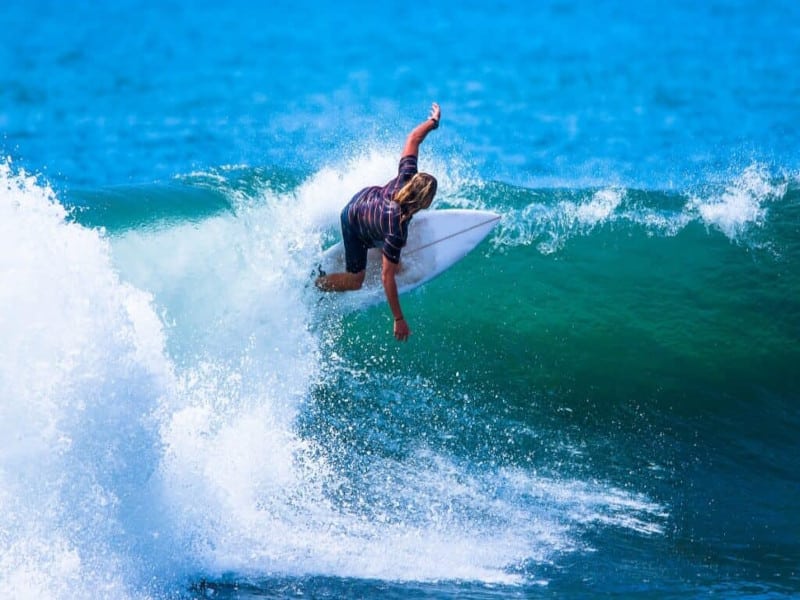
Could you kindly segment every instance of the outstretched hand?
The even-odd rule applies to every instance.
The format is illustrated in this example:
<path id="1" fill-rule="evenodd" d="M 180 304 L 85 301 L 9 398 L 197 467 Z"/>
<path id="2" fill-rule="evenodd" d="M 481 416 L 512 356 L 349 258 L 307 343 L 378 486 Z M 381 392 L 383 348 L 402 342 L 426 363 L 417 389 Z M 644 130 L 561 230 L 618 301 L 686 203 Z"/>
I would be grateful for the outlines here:
<path id="1" fill-rule="evenodd" d="M 399 341 L 407 341 L 408 338 L 411 332 L 405 319 L 400 319 L 395 321 L 394 326 L 394 334 L 395 338 Z"/>
<path id="2" fill-rule="evenodd" d="M 427 120 L 418 124 L 409 134 L 406 140 L 401 157 L 412 156 L 418 156 L 419 150 L 419 146 L 428 134 L 439 126 L 439 121 L 441 113 L 439 105 L 434 101 L 431 106 L 430 115 Z"/>
<path id="3" fill-rule="evenodd" d="M 441 110 L 437 102 L 433 102 L 431 108 L 431 112 L 429 118 L 435 120 L 438 126 L 440 120 Z"/>

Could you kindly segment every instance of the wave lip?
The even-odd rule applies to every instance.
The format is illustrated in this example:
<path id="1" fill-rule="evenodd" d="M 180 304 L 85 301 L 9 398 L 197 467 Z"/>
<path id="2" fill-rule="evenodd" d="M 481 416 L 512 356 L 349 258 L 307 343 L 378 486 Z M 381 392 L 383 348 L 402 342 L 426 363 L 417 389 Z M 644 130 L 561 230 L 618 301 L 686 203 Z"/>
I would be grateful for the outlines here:
<path id="1" fill-rule="evenodd" d="M 671 193 L 615 187 L 589 189 L 518 190 L 509 186 L 496 186 L 490 191 L 497 201 L 488 205 L 498 210 L 496 205 L 504 202 L 504 196 L 518 197 L 517 204 L 498 209 L 506 215 L 492 243 L 498 248 L 534 245 L 544 255 L 561 250 L 570 239 L 588 236 L 603 227 L 618 225 L 641 231 L 647 235 L 676 236 L 692 223 L 699 223 L 724 235 L 733 242 L 750 244 L 753 231 L 768 226 L 770 208 L 785 198 L 790 189 L 790 178 L 773 176 L 764 164 L 753 164 L 720 188 L 708 184 L 700 191 Z M 519 199 L 526 203 L 521 208 L 518 204 Z"/>
<path id="2" fill-rule="evenodd" d="M 755 164 L 748 167 L 719 193 L 714 193 L 704 199 L 697 196 L 692 197 L 687 205 L 690 210 L 695 210 L 706 225 L 715 227 L 731 239 L 737 239 L 752 226 L 764 226 L 769 203 L 782 199 L 786 195 L 788 188 L 788 180 L 775 182 L 764 165 Z"/>

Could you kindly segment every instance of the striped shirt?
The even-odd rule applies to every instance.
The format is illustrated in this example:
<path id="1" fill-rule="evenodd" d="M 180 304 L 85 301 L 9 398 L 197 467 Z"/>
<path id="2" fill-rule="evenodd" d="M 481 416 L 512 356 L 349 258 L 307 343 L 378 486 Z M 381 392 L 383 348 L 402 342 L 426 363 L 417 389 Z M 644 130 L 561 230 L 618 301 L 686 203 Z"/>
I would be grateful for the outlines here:
<path id="1" fill-rule="evenodd" d="M 378 242 L 382 242 L 382 253 L 391 262 L 395 264 L 399 263 L 401 250 L 406 244 L 408 228 L 410 217 L 401 223 L 401 206 L 392 199 L 397 190 L 401 189 L 417 172 L 417 156 L 404 156 L 400 161 L 397 176 L 382 187 L 373 186 L 362 189 L 352 198 L 347 207 L 348 220 L 350 225 L 366 247 L 373 247 Z"/>

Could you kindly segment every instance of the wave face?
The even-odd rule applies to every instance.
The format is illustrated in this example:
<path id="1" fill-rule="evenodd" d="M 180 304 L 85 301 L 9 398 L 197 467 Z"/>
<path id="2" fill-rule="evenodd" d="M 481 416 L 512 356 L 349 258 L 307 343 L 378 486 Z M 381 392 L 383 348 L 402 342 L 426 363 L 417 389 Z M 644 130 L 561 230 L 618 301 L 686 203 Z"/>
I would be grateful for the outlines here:
<path id="1" fill-rule="evenodd" d="M 361 178 L 391 175 L 395 158 L 381 152 L 306 175 L 242 168 L 187 175 L 170 183 L 78 192 L 63 199 L 40 181 L 6 163 L 2 170 L 3 314 L 0 482 L 3 586 L 14 597 L 159 597 L 177 592 L 282 596 L 287 588 L 314 593 L 344 593 L 348 581 L 363 582 L 365 594 L 396 593 L 499 593 L 519 589 L 577 590 L 589 573 L 603 589 L 634 590 L 644 570 L 666 590 L 790 588 L 796 585 L 796 525 L 784 502 L 796 489 L 798 316 L 797 182 L 753 165 L 727 182 L 680 194 L 620 188 L 530 189 L 454 176 L 442 178 L 438 207 L 493 208 L 504 215 L 502 223 L 481 247 L 448 272 L 403 300 L 415 335 L 407 346 L 394 343 L 384 305 L 347 316 L 328 312 L 309 283 L 316 255 L 336 238 L 337 210 Z M 633 567 L 618 567 L 633 554 L 644 557 Z"/>

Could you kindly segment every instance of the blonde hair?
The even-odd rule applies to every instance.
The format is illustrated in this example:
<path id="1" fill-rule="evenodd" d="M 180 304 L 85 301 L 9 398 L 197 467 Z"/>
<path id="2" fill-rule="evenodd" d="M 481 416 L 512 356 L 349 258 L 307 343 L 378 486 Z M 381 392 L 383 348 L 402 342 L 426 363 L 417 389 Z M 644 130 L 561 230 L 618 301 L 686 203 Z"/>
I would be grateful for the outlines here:
<path id="1" fill-rule="evenodd" d="M 425 173 L 416 173 L 402 188 L 395 193 L 394 199 L 401 207 L 403 215 L 402 219 L 405 220 L 420 210 L 426 209 L 431 205 L 437 190 L 437 181 L 432 175 Z"/>

